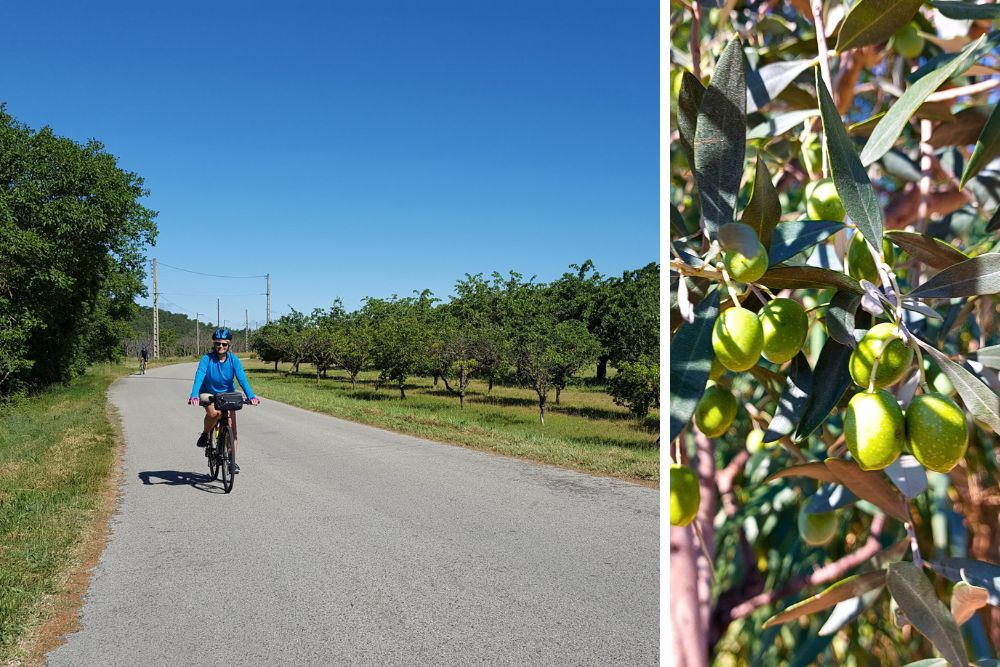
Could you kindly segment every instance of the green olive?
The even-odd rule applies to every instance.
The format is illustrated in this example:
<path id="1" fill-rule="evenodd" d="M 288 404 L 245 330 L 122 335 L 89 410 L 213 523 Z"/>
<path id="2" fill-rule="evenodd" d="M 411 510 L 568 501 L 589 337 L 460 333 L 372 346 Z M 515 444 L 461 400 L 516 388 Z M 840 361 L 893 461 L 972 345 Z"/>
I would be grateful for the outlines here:
<path id="1" fill-rule="evenodd" d="M 716 357 L 730 371 L 745 371 L 757 364 L 763 347 L 763 329 L 755 313 L 741 307 L 733 307 L 721 312 L 713 327 L 712 342 Z"/>
<path id="2" fill-rule="evenodd" d="M 849 402 L 844 421 L 844 433 L 848 449 L 862 470 L 881 470 L 892 464 L 901 454 L 905 437 L 905 427 L 904 416 L 895 398 L 885 390 L 878 390 L 873 393 L 862 392 L 855 395 Z"/>

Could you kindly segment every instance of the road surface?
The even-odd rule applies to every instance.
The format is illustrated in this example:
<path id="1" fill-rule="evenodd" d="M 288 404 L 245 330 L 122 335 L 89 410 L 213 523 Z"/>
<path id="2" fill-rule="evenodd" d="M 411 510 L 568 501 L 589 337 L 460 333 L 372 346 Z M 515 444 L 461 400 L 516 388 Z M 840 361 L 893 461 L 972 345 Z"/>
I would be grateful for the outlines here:
<path id="1" fill-rule="evenodd" d="M 121 379 L 112 386 L 108 395 L 121 414 L 125 439 L 122 493 L 105 552 L 93 573 L 81 614 L 81 628 L 48 656 L 50 665 L 603 665 L 655 665 L 658 660 L 658 491 L 632 484 L 427 441 L 324 416 L 270 401 L 240 411 L 240 473 L 229 496 L 207 477 L 206 459 L 195 444 L 203 410 L 186 404 L 196 365 L 184 363 Z"/>

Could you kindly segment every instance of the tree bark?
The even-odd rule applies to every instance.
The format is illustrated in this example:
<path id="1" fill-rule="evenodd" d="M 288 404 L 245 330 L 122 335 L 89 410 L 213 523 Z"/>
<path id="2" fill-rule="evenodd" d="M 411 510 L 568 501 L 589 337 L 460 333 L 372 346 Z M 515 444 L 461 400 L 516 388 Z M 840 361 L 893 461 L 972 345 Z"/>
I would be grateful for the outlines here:
<path id="1" fill-rule="evenodd" d="M 555 404 L 558 405 L 560 404 L 560 400 L 561 388 L 562 387 L 556 386 L 555 399 Z"/>
<path id="2" fill-rule="evenodd" d="M 404 385 L 404 381 L 402 378 L 399 382 L 400 397 L 405 400 L 406 397 L 405 392 Z"/>
<path id="3" fill-rule="evenodd" d="M 357 373 L 352 373 L 350 376 L 352 388 L 352 392 L 356 390 L 356 383 Z"/>

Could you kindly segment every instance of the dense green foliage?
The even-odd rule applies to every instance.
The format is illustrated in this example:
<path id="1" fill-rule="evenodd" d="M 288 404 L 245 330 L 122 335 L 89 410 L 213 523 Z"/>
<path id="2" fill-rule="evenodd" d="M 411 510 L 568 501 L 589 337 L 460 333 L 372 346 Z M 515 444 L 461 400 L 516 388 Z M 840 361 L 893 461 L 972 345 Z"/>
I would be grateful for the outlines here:
<path id="1" fill-rule="evenodd" d="M 857 0 L 710 3 L 671 1 L 670 282 L 670 436 L 672 460 L 698 476 L 700 501 L 693 523 L 671 527 L 671 615 L 688 623 L 674 626 L 673 644 L 664 651 L 687 665 L 888 665 L 939 655 L 954 666 L 1000 654 L 1000 502 L 997 434 L 1000 430 L 1000 336 L 997 329 L 1000 286 L 1000 107 L 996 93 L 1000 78 L 1000 5 L 968 2 Z M 933 394 L 953 390 L 958 410 Z M 776 302 L 795 318 L 773 316 Z"/>
<path id="2" fill-rule="evenodd" d="M 618 277 L 602 278 L 589 260 L 550 284 L 539 284 L 512 272 L 507 276 L 468 275 L 456 284 L 455 296 L 444 304 L 426 290 L 412 297 L 383 299 L 369 298 L 357 312 L 345 313 L 338 300 L 328 312 L 318 309 L 308 316 L 296 311 L 255 331 L 250 345 L 262 360 L 272 363 L 312 363 L 317 369 L 317 381 L 325 369 L 343 368 L 355 382 L 359 372 L 370 369 L 379 371 L 379 385 L 393 385 L 404 399 L 407 377 L 421 375 L 440 380 L 464 407 L 466 391 L 472 378 L 484 380 L 490 390 L 495 382 L 515 383 L 532 389 L 538 398 L 539 419 L 544 423 L 546 405 L 553 391 L 557 405 L 562 391 L 580 369 L 602 359 L 616 367 L 640 360 L 658 376 L 659 334 L 659 267 L 655 263 Z M 625 403 L 643 417 L 651 405 L 649 397 L 630 396 Z"/>
<path id="3" fill-rule="evenodd" d="M 36 132 L 12 118 L 0 105 L 0 333 L 0 399 L 67 380 L 83 371 L 90 361 L 114 359 L 120 352 L 120 341 L 126 337 L 136 295 L 144 294 L 144 248 L 155 240 L 154 213 L 139 202 L 146 194 L 141 177 L 120 168 L 115 160 L 96 139 L 82 144 L 56 135 L 49 127 Z"/>

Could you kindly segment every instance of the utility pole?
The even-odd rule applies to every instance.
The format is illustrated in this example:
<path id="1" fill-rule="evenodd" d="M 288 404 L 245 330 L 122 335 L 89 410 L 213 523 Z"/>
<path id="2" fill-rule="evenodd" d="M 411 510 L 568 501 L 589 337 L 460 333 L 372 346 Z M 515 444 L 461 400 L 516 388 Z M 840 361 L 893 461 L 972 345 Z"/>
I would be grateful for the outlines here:
<path id="1" fill-rule="evenodd" d="M 201 352 L 200 343 L 200 313 L 196 313 L 196 356 L 200 356 L 200 350 Z"/>
<path id="2" fill-rule="evenodd" d="M 217 328 L 220 328 L 222 323 L 221 321 L 220 308 L 220 301 L 217 297 Z"/>
<path id="3" fill-rule="evenodd" d="M 153 359 L 159 359 L 159 344 L 160 340 L 158 312 L 158 291 L 157 268 L 157 261 L 154 256 L 152 265 L 153 285 Z"/>
<path id="4" fill-rule="evenodd" d="M 249 328 L 248 309 L 245 309 L 245 345 L 244 354 L 248 353 L 249 349 Z"/>
<path id="5" fill-rule="evenodd" d="M 268 272 L 266 275 L 267 284 L 266 282 L 266 293 L 267 297 L 266 302 L 266 322 L 270 324 L 270 275 Z"/>

